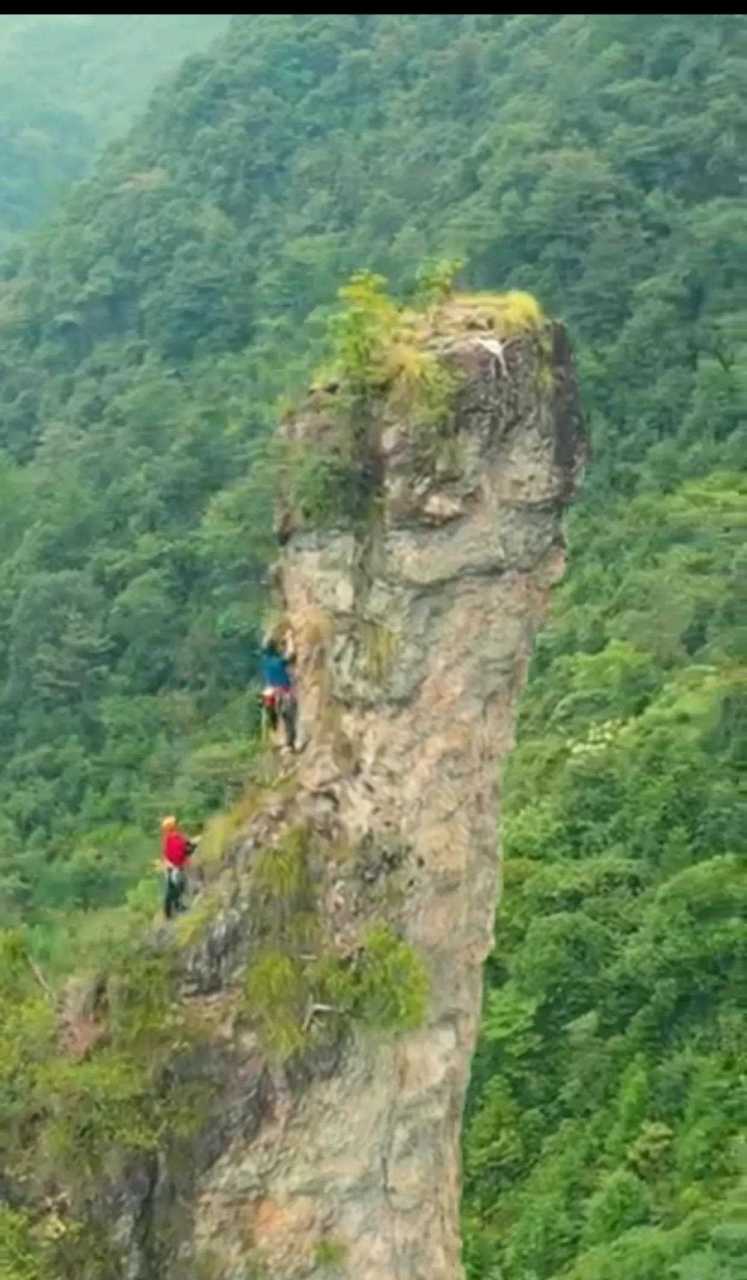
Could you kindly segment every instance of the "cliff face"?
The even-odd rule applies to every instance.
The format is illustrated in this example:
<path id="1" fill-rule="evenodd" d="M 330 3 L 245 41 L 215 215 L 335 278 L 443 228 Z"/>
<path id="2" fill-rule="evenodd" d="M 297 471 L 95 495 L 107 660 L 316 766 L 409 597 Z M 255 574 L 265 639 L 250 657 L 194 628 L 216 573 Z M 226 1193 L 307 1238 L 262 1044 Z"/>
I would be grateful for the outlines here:
<path id="1" fill-rule="evenodd" d="M 215 1060 L 200 1067 L 221 1093 L 209 1127 L 192 1150 L 189 1186 L 178 1172 L 151 1169 L 147 1190 L 116 1208 L 132 1277 L 207 1275 L 219 1280 L 343 1276 L 364 1280 L 452 1280 L 459 1275 L 460 1120 L 480 1011 L 482 964 L 490 947 L 499 876 L 500 765 L 512 747 L 516 710 L 532 639 L 563 566 L 561 514 L 573 491 L 582 458 L 574 377 L 564 331 L 556 327 L 500 345 L 475 315 L 430 339 L 432 349 L 458 381 L 457 410 L 447 439 L 432 448 L 400 412 L 382 408 L 366 437 L 376 497 L 358 531 L 307 529 L 299 518 L 287 524 L 278 581 L 283 607 L 297 641 L 302 750 L 278 788 L 259 798 L 217 883 L 220 909 L 191 957 L 189 995 L 215 1017 Z M 255 860 L 302 828 L 314 847 L 308 865 L 326 949 L 353 964 L 373 924 L 385 923 L 425 966 L 430 987 L 420 1026 L 395 1035 L 341 1022 L 333 999 L 305 1009 L 304 1029 L 318 1028 L 317 1041 L 284 1066 L 268 1064 L 255 1028 L 237 1018 L 229 994 L 260 944 Z M 319 392 L 285 429 L 287 439 L 316 448 L 334 426 L 335 394 Z M 152 1267 L 153 1241 L 167 1220 L 177 1239 Z"/>

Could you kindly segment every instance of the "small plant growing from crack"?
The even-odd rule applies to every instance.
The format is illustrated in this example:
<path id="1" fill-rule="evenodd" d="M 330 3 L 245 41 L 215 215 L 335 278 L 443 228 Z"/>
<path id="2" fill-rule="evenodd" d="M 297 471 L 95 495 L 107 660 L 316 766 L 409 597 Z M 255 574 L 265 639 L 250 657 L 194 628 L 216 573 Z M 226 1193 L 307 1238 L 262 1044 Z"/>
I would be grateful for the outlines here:
<path id="1" fill-rule="evenodd" d="M 317 1243 L 314 1253 L 314 1265 L 326 1275 L 333 1275 L 339 1272 L 346 1260 L 348 1253 L 347 1245 L 342 1241 L 333 1237 L 324 1237 Z"/>

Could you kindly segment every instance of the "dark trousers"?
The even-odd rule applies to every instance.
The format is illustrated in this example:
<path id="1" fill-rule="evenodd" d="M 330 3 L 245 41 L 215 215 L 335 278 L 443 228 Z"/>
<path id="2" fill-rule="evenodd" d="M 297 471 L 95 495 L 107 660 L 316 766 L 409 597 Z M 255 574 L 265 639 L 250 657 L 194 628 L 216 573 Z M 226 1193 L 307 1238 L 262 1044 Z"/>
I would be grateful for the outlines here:
<path id="1" fill-rule="evenodd" d="M 186 889 L 186 875 L 182 868 L 171 867 L 166 873 L 164 903 L 164 916 L 169 920 L 173 915 L 186 909 L 183 899 Z"/>
<path id="2" fill-rule="evenodd" d="M 278 687 L 274 689 L 275 699 L 274 704 L 265 705 L 265 712 L 270 728 L 274 734 L 277 730 L 279 723 L 282 722 L 288 747 L 293 749 L 295 745 L 297 718 L 297 707 L 295 695 L 291 688 Z"/>

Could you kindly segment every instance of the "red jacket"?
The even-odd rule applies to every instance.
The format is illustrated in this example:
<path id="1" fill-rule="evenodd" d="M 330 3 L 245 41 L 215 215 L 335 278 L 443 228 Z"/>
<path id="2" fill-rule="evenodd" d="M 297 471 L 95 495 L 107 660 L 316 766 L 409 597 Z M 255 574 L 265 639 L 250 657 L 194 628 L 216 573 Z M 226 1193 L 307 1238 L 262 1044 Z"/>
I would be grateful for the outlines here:
<path id="1" fill-rule="evenodd" d="M 164 834 L 162 842 L 162 851 L 164 859 L 171 865 L 175 867 L 182 867 L 190 855 L 190 844 L 186 836 L 178 830 L 172 830 Z"/>

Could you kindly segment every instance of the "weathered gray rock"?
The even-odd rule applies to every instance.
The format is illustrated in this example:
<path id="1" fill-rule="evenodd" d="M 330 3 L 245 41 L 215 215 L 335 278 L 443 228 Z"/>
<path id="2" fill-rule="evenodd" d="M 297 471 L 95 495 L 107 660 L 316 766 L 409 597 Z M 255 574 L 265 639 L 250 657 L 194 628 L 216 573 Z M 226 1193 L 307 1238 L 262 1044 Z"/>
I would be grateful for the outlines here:
<path id="1" fill-rule="evenodd" d="M 541 377 L 542 348 L 534 338 L 513 343 L 501 367 L 477 337 L 463 336 L 446 357 L 463 379 L 454 437 L 442 460 L 422 457 L 422 444 L 405 421 L 386 421 L 378 442 L 383 499 L 377 527 L 362 541 L 349 532 L 290 532 L 280 567 L 285 608 L 297 636 L 303 725 L 309 741 L 298 767 L 298 811 L 314 815 L 321 794 L 356 860 L 330 876 L 325 910 L 350 943 L 370 901 L 388 903 L 380 885 L 396 876 L 401 894 L 383 908 L 426 960 L 433 988 L 423 1028 L 396 1041 L 356 1034 L 335 1070 L 296 1089 L 275 1081 L 274 1103 L 253 1141 L 237 1133 L 201 1178 L 195 1208 L 195 1239 L 211 1251 L 220 1277 L 242 1276 L 248 1250 L 277 1280 L 325 1275 L 314 1261 L 320 1240 L 335 1240 L 345 1252 L 340 1274 L 359 1280 L 453 1280 L 460 1275 L 458 1226 L 460 1118 L 479 1016 L 483 961 L 491 945 L 498 881 L 499 768 L 512 746 L 516 708 L 533 636 L 545 610 L 549 589 L 563 571 L 561 512 L 574 488 L 582 457 L 573 375 L 563 332 L 551 330 L 552 374 Z M 312 442 L 317 425 L 313 412 L 290 429 Z"/>
<path id="2" fill-rule="evenodd" d="M 376 518 L 358 535 L 348 529 L 315 532 L 287 512 L 280 523 L 285 546 L 279 572 L 283 603 L 298 645 L 302 735 L 307 741 L 283 798 L 262 808 L 239 841 L 230 868 L 232 909 L 221 911 L 190 958 L 185 989 L 194 999 L 227 1000 L 212 1070 L 220 1086 L 201 1136 L 192 1144 L 185 1184 L 164 1170 L 142 1189 L 151 1214 L 150 1239 L 156 1243 L 178 1200 L 183 1221 L 178 1249 L 152 1249 L 144 1263 L 137 1195 L 122 1217 L 132 1239 L 130 1280 L 255 1280 L 299 1280 L 328 1277 L 318 1246 L 335 1242 L 341 1261 L 335 1274 L 355 1280 L 457 1280 L 459 1275 L 460 1120 L 479 1018 L 483 963 L 491 945 L 499 876 L 500 767 L 513 744 L 516 707 L 533 638 L 563 567 L 562 512 L 575 487 L 583 456 L 573 371 L 563 329 L 551 327 L 545 334 L 511 341 L 496 355 L 484 333 L 456 333 L 433 344 L 461 380 L 457 412 L 446 442 L 433 447 L 411 423 L 385 410 L 367 442 L 380 486 Z M 241 891 L 255 855 L 300 820 L 315 830 L 321 851 L 314 869 L 325 935 L 341 954 L 353 955 L 367 921 L 385 917 L 424 958 L 432 988 L 425 1024 L 397 1039 L 349 1030 L 329 1037 L 293 1068 L 270 1068 L 261 1059 L 256 1038 L 230 1012 L 231 987 L 254 942 L 252 898 Z M 320 395 L 285 430 L 310 448 L 335 429 L 328 398 Z"/>

